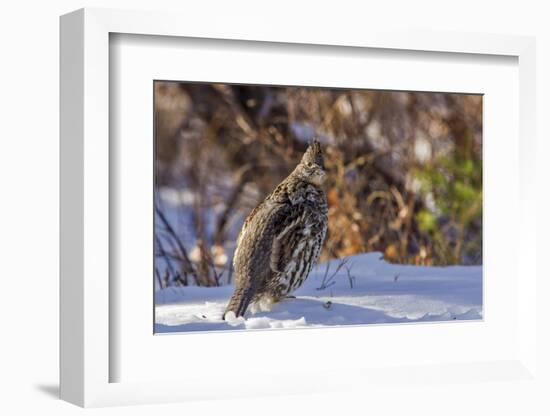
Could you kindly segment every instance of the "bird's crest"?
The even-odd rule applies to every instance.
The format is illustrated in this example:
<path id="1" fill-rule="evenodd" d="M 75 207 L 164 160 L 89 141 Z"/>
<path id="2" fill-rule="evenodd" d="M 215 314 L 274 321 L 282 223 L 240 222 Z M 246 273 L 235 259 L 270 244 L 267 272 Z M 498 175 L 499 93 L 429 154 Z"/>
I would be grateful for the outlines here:
<path id="1" fill-rule="evenodd" d="M 324 158 L 322 150 L 321 145 L 318 139 L 314 139 L 310 144 L 302 158 L 301 163 L 314 163 L 324 169 Z"/>

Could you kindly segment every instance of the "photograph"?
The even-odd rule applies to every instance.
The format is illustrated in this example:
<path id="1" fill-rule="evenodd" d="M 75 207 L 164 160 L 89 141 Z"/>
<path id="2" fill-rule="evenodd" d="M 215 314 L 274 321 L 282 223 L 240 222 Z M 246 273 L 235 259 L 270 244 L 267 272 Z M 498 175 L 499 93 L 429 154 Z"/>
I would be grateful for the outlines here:
<path id="1" fill-rule="evenodd" d="M 483 94 L 473 93 L 410 91 L 155 80 L 153 84 L 154 128 L 154 269 L 151 277 L 154 288 L 154 333 L 312 328 L 354 325 L 483 320 Z"/>

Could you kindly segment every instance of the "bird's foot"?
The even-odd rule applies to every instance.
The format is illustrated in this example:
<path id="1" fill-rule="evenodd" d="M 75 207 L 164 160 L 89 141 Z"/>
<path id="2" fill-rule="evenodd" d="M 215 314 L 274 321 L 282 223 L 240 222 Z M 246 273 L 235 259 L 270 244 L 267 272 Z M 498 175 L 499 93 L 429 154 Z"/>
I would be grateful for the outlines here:
<path id="1" fill-rule="evenodd" d="M 263 296 L 258 300 L 251 305 L 250 311 L 254 314 L 258 312 L 270 312 L 275 301 L 272 297 L 268 296 Z"/>

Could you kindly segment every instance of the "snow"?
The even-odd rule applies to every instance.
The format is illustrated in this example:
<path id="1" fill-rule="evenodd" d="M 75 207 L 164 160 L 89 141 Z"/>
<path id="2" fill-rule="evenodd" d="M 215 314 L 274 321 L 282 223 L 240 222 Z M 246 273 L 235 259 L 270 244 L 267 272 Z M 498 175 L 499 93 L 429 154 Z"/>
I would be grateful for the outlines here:
<path id="1" fill-rule="evenodd" d="M 389 264 L 383 260 L 381 253 L 366 253 L 346 258 L 347 262 L 342 267 L 341 260 L 333 260 L 327 263 L 320 264 L 313 270 L 303 286 L 294 293 L 297 298 L 290 298 L 273 305 L 269 311 L 249 309 L 244 318 L 229 315 L 225 321 L 221 317 L 234 288 L 230 285 L 210 288 L 192 286 L 184 287 L 171 287 L 155 292 L 155 333 L 198 331 L 312 327 L 410 322 L 482 319 L 482 266 L 463 266 L 435 267 Z"/>

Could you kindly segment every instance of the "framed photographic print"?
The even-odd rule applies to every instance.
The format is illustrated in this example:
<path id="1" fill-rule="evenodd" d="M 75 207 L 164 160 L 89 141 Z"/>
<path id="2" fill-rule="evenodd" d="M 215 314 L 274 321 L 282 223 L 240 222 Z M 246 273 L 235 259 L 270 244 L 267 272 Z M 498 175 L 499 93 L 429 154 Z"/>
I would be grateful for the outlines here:
<path id="1" fill-rule="evenodd" d="M 287 86 L 197 83 L 154 81 L 155 124 L 155 333 L 243 329 L 322 327 L 336 325 L 482 319 L 482 94 L 361 90 Z"/>
<path id="2" fill-rule="evenodd" d="M 402 384 L 457 381 L 527 380 L 533 376 L 535 345 L 535 273 L 518 279 L 519 270 L 528 270 L 535 227 L 527 213 L 533 203 L 529 177 L 533 168 L 534 48 L 534 39 L 504 35 L 403 33 L 368 30 L 359 37 L 345 32 L 328 36 L 319 28 L 306 35 L 269 26 L 236 35 L 227 24 L 208 29 L 190 19 L 169 14 L 86 9 L 61 18 L 61 397 L 84 406 L 328 392 L 368 385 L 373 390 L 398 378 Z M 506 242 L 499 233 L 503 220 L 508 222 Z"/>

